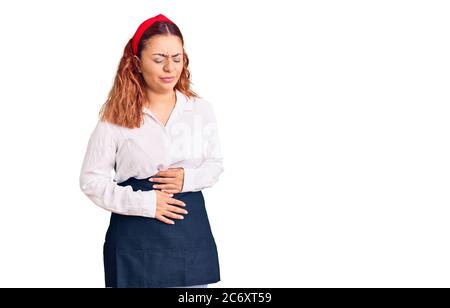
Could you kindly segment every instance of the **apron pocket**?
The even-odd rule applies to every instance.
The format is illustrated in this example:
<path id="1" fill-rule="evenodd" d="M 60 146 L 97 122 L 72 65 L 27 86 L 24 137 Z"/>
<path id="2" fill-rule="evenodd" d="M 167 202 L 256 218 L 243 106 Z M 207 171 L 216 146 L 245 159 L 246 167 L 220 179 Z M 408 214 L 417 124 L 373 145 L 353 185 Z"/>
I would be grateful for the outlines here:
<path id="1" fill-rule="evenodd" d="M 209 281 L 212 279 L 220 279 L 220 274 L 219 263 L 217 251 L 214 245 L 210 247 L 200 248 L 188 250 L 186 253 L 186 267 L 188 270 L 186 274 L 188 281 Z"/>
<path id="2" fill-rule="evenodd" d="M 148 286 L 154 285 L 158 285 L 166 283 L 177 283 L 185 281 L 185 253 L 181 250 L 177 250 L 176 249 L 163 251 L 157 250 L 145 250 L 141 251 L 144 261 L 144 268 L 140 269 L 145 272 L 145 279 Z"/>
<path id="3" fill-rule="evenodd" d="M 117 252 L 116 262 L 117 262 L 116 274 L 117 276 L 117 288 L 140 288 L 145 287 L 145 277 L 143 271 L 145 264 L 144 259 L 144 255 L 138 250 L 127 250 L 119 249 Z"/>
<path id="4" fill-rule="evenodd" d="M 117 283 L 119 288 L 124 287 L 139 288 L 158 287 L 162 284 L 172 283 L 174 282 L 179 283 L 185 281 L 185 252 L 180 250 L 170 249 L 165 250 L 159 249 L 119 249 L 117 255 L 117 271 L 118 281 Z"/>

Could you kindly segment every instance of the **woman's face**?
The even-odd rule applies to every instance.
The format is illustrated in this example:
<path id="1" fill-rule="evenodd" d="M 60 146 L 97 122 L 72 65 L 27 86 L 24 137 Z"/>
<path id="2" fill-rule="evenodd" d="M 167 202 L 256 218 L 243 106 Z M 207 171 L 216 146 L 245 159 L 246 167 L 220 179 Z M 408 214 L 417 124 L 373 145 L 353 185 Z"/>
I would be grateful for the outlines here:
<path id="1" fill-rule="evenodd" d="M 183 46 L 180 38 L 174 35 L 156 35 L 147 41 L 141 53 L 141 59 L 139 62 L 139 66 L 144 79 L 148 87 L 155 92 L 165 92 L 168 90 L 173 90 L 181 75 L 183 68 Z M 173 79 L 162 79 L 171 77 Z"/>

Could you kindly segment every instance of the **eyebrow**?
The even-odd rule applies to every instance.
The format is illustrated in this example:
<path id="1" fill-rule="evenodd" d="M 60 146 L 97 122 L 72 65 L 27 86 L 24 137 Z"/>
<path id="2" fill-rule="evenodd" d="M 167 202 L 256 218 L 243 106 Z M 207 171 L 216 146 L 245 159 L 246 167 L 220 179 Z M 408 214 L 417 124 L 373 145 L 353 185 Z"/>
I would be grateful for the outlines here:
<path id="1" fill-rule="evenodd" d="M 157 55 L 162 56 L 167 58 L 169 56 L 161 53 L 156 53 L 152 55 Z M 171 56 L 171 57 L 175 57 L 181 55 L 181 53 L 177 53 L 177 54 Z"/>

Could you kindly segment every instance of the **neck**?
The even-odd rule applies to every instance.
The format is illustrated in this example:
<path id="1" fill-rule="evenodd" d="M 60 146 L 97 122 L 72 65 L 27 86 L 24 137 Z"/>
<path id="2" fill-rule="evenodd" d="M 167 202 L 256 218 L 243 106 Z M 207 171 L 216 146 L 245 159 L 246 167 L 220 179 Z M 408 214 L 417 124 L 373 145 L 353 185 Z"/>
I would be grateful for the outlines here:
<path id="1" fill-rule="evenodd" d="M 158 108 L 163 107 L 173 106 L 175 103 L 176 99 L 176 95 L 175 90 L 171 90 L 167 92 L 159 93 L 161 92 L 155 92 L 149 89 L 147 89 L 147 97 L 149 101 L 146 105 Z"/>

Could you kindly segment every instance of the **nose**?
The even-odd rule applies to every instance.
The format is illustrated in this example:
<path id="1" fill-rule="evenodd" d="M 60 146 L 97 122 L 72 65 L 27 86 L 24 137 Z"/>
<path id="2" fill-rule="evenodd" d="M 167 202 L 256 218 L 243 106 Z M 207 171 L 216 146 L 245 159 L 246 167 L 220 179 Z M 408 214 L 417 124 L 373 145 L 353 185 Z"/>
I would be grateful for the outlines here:
<path id="1" fill-rule="evenodd" d="M 170 60 L 165 62 L 167 63 L 164 66 L 164 70 L 167 72 L 171 72 L 173 69 L 173 64 Z"/>

